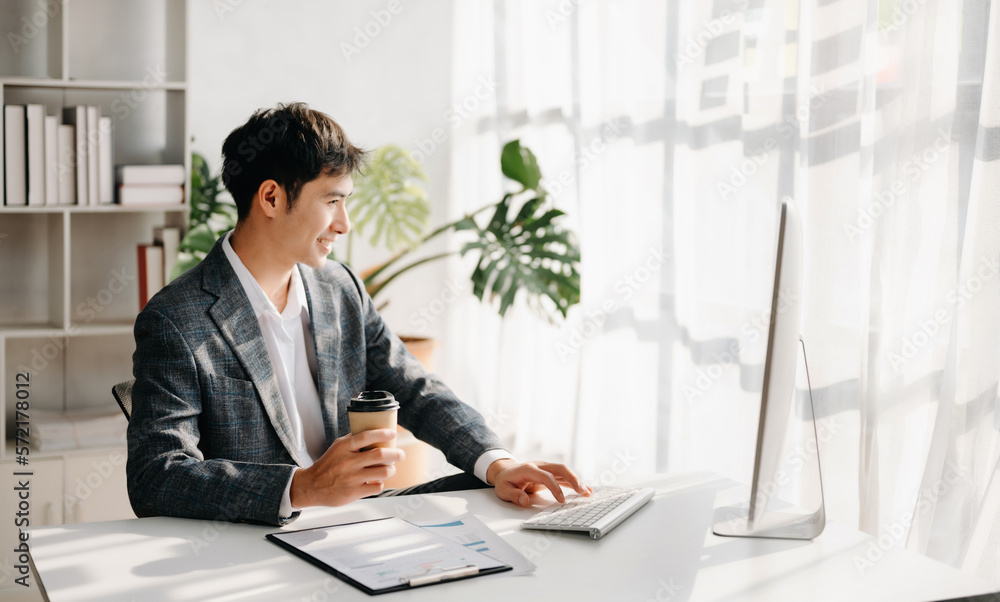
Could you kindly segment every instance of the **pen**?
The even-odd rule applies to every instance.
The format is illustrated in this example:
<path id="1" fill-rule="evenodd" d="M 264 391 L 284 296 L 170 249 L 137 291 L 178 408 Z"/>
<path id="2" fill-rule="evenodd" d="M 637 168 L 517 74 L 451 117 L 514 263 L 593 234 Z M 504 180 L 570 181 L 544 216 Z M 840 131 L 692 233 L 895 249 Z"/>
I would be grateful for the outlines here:
<path id="1" fill-rule="evenodd" d="M 439 572 L 411 578 L 407 581 L 411 587 L 435 583 L 445 580 L 449 580 L 478 574 L 479 570 L 478 566 L 474 565 L 469 565 L 448 569 L 444 569 Z"/>

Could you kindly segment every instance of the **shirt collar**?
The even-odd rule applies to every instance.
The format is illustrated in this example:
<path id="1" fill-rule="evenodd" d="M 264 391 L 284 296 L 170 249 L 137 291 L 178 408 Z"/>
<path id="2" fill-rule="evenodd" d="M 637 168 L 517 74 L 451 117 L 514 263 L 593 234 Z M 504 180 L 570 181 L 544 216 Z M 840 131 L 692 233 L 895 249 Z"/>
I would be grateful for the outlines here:
<path id="1" fill-rule="evenodd" d="M 299 316 L 301 312 L 309 313 L 307 300 L 303 283 L 297 266 L 292 270 L 291 281 L 287 302 L 283 312 L 279 312 L 232 247 L 230 240 L 233 230 L 229 230 L 225 235 L 223 242 L 223 250 L 235 272 L 249 300 L 257 318 L 266 313 L 271 313 L 284 319 Z"/>

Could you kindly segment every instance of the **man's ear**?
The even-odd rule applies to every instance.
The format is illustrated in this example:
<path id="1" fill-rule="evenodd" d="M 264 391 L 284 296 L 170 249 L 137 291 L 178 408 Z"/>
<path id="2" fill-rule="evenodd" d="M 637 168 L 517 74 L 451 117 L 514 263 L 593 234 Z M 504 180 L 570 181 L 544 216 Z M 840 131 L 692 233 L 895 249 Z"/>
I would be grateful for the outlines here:
<path id="1" fill-rule="evenodd" d="M 262 182 L 255 197 L 254 202 L 261 210 L 264 215 L 270 218 L 274 218 L 278 211 L 284 212 L 286 205 L 285 191 L 274 179 L 269 179 Z"/>

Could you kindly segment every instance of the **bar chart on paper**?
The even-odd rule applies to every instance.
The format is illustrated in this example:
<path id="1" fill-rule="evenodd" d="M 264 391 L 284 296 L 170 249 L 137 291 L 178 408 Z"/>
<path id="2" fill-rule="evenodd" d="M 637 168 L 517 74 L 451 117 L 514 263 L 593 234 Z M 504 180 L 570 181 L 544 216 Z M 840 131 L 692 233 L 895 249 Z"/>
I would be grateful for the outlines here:
<path id="1" fill-rule="evenodd" d="M 535 565 L 527 559 L 480 520 L 470 513 L 466 513 L 457 518 L 449 519 L 445 522 L 419 523 L 422 528 L 435 532 L 467 548 L 483 554 L 511 566 L 513 570 L 503 575 L 512 576 L 529 573 L 535 569 Z"/>

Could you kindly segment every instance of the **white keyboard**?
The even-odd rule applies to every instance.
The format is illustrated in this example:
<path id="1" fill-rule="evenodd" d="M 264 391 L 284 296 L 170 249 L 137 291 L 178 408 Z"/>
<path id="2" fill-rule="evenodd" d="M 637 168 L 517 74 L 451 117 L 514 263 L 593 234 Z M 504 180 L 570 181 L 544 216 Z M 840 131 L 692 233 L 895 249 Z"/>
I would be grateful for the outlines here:
<path id="1" fill-rule="evenodd" d="M 599 539 L 651 499 L 656 492 L 651 488 L 634 489 L 615 487 L 597 487 L 589 497 L 572 494 L 566 496 L 566 504 L 553 504 L 522 523 L 522 528 L 542 530 L 587 532 L 594 539 Z"/>

